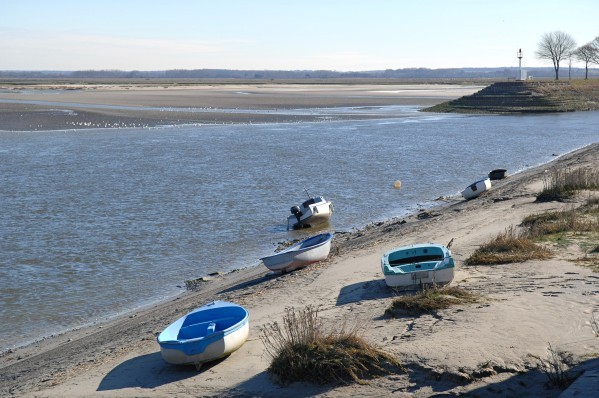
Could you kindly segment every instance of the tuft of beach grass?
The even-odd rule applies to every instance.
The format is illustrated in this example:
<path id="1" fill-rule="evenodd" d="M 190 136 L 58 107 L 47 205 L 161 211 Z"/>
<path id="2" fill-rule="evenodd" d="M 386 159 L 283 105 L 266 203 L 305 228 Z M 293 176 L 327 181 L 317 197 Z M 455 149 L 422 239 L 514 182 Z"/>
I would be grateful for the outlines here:
<path id="1" fill-rule="evenodd" d="M 439 310 L 446 309 L 454 305 L 466 304 L 470 304 L 478 302 L 483 298 L 479 295 L 468 291 L 460 287 L 454 286 L 450 287 L 446 286 L 441 288 L 434 287 L 429 289 L 422 290 L 413 295 L 407 295 L 395 298 L 392 303 L 385 311 L 385 315 L 392 317 L 396 317 L 402 313 L 409 315 L 420 315 L 429 313 L 433 313 Z"/>
<path id="2" fill-rule="evenodd" d="M 521 262 L 536 259 L 541 260 L 551 258 L 553 255 L 550 250 L 534 242 L 527 231 L 518 231 L 512 226 L 476 249 L 472 255 L 463 262 L 467 265 L 491 265 Z"/>
<path id="3" fill-rule="evenodd" d="M 594 169 L 578 168 L 576 169 L 553 170 L 544 180 L 544 188 L 537 196 L 536 201 L 540 202 L 555 201 L 564 201 L 573 197 L 577 191 L 584 190 L 599 190 L 599 171 Z"/>
<path id="4" fill-rule="evenodd" d="M 327 326 L 318 316 L 318 309 L 312 305 L 301 309 L 287 308 L 281 324 L 275 321 L 264 326 L 261 335 L 267 354 L 271 357 L 271 363 L 267 370 L 279 383 L 286 385 L 293 382 L 304 381 L 320 384 L 337 383 L 348 384 L 353 382 L 363 384 L 369 379 L 405 370 L 397 357 L 378 348 L 367 342 L 359 333 L 359 327 L 355 325 L 349 329 L 346 325 L 335 325 Z"/>

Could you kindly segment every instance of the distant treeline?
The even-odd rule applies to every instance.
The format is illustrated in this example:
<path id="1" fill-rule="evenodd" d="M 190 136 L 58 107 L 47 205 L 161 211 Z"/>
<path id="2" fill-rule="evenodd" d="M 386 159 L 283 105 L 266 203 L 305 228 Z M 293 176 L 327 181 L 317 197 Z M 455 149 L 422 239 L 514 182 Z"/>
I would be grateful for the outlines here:
<path id="1" fill-rule="evenodd" d="M 181 69 L 158 71 L 85 70 L 79 71 L 0 71 L 0 78 L 30 78 L 34 79 L 45 78 L 87 78 L 164 79 L 294 79 L 342 79 L 363 78 L 400 79 L 478 79 L 482 78 L 495 79 L 501 78 L 510 79 L 517 75 L 518 68 L 504 68 L 462 68 L 432 69 L 422 68 L 390 69 L 377 71 L 343 72 L 324 70 L 239 70 L 215 69 L 197 69 L 191 70 Z M 549 67 L 523 68 L 532 78 L 552 78 L 555 73 L 553 68 Z M 576 78 L 584 77 L 584 68 L 571 68 L 571 77 Z M 599 77 L 599 69 L 589 69 L 589 78 Z M 560 76 L 562 80 L 568 79 L 568 69 L 563 67 Z"/>

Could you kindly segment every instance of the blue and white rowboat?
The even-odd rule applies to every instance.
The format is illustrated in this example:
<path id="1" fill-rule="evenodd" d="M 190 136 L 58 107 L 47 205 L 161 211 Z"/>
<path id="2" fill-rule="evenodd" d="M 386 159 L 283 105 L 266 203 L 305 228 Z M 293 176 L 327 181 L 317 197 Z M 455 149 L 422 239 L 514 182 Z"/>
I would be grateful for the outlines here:
<path id="1" fill-rule="evenodd" d="M 330 251 L 333 233 L 325 233 L 313 236 L 293 245 L 282 251 L 273 255 L 261 258 L 262 261 L 267 268 L 272 271 L 282 273 L 305 267 L 310 264 L 326 259 Z"/>
<path id="2" fill-rule="evenodd" d="M 449 249 L 443 245 L 430 243 L 431 244 L 419 244 L 401 247 L 389 251 L 384 254 L 381 259 L 381 265 L 386 284 L 391 287 L 406 289 L 418 288 L 424 285 L 430 285 L 434 284 L 441 285 L 447 284 L 453 280 L 455 264 L 453 258 Z"/>
<path id="3" fill-rule="evenodd" d="M 239 305 L 223 301 L 214 301 L 187 314 L 168 326 L 157 338 L 161 351 L 162 356 L 166 362 L 179 365 L 184 364 L 193 364 L 199 368 L 202 363 L 218 359 L 227 356 L 242 346 L 249 336 L 249 314 L 247 310 Z"/>

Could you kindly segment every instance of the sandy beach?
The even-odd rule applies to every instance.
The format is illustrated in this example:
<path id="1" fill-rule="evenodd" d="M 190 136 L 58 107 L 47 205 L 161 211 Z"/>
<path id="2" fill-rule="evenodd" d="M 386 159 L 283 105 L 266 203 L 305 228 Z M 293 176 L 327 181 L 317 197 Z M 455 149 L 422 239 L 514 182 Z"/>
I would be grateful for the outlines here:
<path id="1" fill-rule="evenodd" d="M 98 323 L 1 354 L 0 359 L 0 396 L 29 397 L 248 397 L 365 396 L 428 397 L 439 396 L 558 397 L 561 392 L 546 385 L 547 377 L 537 369 L 535 357 L 547 358 L 547 345 L 572 353 L 585 368 L 598 367 L 599 340 L 591 328 L 592 313 L 599 319 L 599 275 L 571 261 L 583 254 L 576 244 L 564 248 L 549 260 L 490 266 L 468 266 L 463 263 L 475 249 L 510 226 L 517 226 L 525 216 L 551 210 L 572 208 L 588 197 L 586 193 L 571 203 L 535 203 L 535 196 L 543 187 L 544 178 L 549 170 L 582 167 L 599 168 L 599 142 L 558 158 L 548 164 L 533 168 L 496 182 L 490 191 L 470 202 L 457 198 L 443 199 L 435 209 L 373 224 L 351 233 L 336 233 L 329 259 L 289 274 L 275 275 L 262 266 L 211 277 L 199 291 L 188 292 L 172 300 L 119 317 L 107 323 Z M 364 339 L 398 356 L 409 371 L 379 378 L 364 385 L 317 386 L 303 382 L 281 387 L 265 372 L 269 364 L 260 335 L 260 327 L 281 319 L 287 307 L 319 306 L 321 318 L 331 325 L 353 320 L 364 326 Z M 397 294 L 385 286 L 380 267 L 381 254 L 400 245 L 428 242 L 449 243 L 458 267 L 452 284 L 482 294 L 486 300 L 474 305 L 456 306 L 433 315 L 389 319 L 383 313 Z M 21 104 L 1 104 L 0 119 L 1 125 L 26 130 L 32 114 L 39 114 L 40 129 L 66 129 L 66 113 L 50 110 L 75 108 L 70 103 L 112 104 L 134 106 L 249 107 L 242 102 L 247 94 L 258 98 L 265 88 L 239 87 L 158 89 L 154 87 L 132 90 L 113 86 L 101 89 L 64 90 L 51 101 L 64 101 L 64 107 Z M 231 301 L 245 306 L 250 313 L 250 336 L 247 342 L 229 357 L 196 371 L 193 367 L 174 367 L 163 362 L 155 336 L 173 321 L 193 309 L 215 299 Z M 428 105 L 477 91 L 474 87 L 449 89 L 369 86 L 346 88 L 269 87 L 263 101 L 253 98 L 253 108 L 419 104 Z M 163 124 L 166 118 L 158 118 L 154 110 L 142 114 L 129 110 L 75 110 L 77 114 L 124 122 L 130 119 L 143 123 Z M 25 93 L 4 87 L 0 99 L 48 100 L 48 92 Z M 199 122 L 191 112 L 188 120 L 178 117 L 181 122 Z M 219 122 L 235 122 L 218 113 Z M 368 92 L 366 99 L 354 97 Z"/>

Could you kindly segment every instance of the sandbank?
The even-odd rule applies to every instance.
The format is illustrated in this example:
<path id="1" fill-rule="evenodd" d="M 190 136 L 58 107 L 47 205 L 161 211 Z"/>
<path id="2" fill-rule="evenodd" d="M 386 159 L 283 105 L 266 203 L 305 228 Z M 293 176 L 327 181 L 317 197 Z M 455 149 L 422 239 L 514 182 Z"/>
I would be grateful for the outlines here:
<path id="1" fill-rule="evenodd" d="M 561 391 L 546 387 L 546 377 L 535 366 L 534 356 L 546 358 L 548 344 L 582 358 L 585 366 L 597 366 L 599 339 L 593 335 L 590 323 L 592 312 L 599 313 L 599 275 L 568 260 L 582 255 L 576 246 L 568 246 L 551 260 L 492 266 L 467 266 L 462 263 L 477 247 L 511 226 L 517 226 L 526 215 L 572 206 L 576 203 L 535 203 L 535 194 L 542 189 L 547 170 L 568 167 L 599 167 L 599 144 L 593 144 L 558 158 L 549 164 L 527 170 L 495 183 L 491 191 L 472 201 L 450 198 L 424 216 L 417 214 L 370 225 L 360 231 L 336 234 L 329 259 L 289 274 L 273 275 L 264 267 L 251 268 L 216 277 L 197 292 L 189 292 L 173 300 L 132 313 L 107 323 L 94 325 L 15 350 L 0 357 L 0 395 L 40 397 L 196 397 L 200 396 L 235 397 L 255 396 L 288 397 L 323 396 L 331 397 L 364 396 L 432 397 L 442 395 L 558 397 Z M 385 350 L 397 354 L 410 371 L 376 379 L 365 385 L 323 386 L 299 383 L 284 387 L 272 382 L 266 371 L 269 361 L 260 338 L 260 327 L 270 322 L 281 320 L 286 307 L 302 307 L 309 304 L 320 306 L 320 316 L 331 325 L 354 320 L 366 326 L 363 337 Z M 452 307 L 435 315 L 389 319 L 382 314 L 396 294 L 386 287 L 380 271 L 380 256 L 395 246 L 424 242 L 448 243 L 453 238 L 452 251 L 457 263 L 456 276 L 452 284 L 480 293 L 487 298 L 482 304 Z M 197 371 L 192 367 L 177 367 L 166 364 L 160 355 L 155 336 L 170 323 L 187 312 L 216 298 L 243 304 L 250 312 L 250 338 L 240 349 L 227 358 Z"/>
<path id="2" fill-rule="evenodd" d="M 0 130 L 14 131 L 51 130 L 126 127 L 152 127 L 166 125 L 193 124 L 268 123 L 314 122 L 326 120 L 365 119 L 386 116 L 350 113 L 327 115 L 322 113 L 292 112 L 299 109 L 304 110 L 315 108 L 374 107 L 400 105 L 430 106 L 479 91 L 485 86 L 477 85 L 418 84 L 207 84 L 200 85 L 159 84 L 68 84 L 9 85 L 0 83 L 0 101 L 17 101 L 13 102 L 0 102 Z"/>

